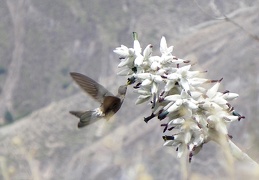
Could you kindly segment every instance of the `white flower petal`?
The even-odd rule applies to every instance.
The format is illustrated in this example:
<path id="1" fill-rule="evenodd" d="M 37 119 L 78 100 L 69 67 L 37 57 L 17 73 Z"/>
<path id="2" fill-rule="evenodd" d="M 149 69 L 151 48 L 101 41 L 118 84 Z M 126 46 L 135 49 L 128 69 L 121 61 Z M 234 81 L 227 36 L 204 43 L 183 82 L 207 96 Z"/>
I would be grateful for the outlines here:
<path id="1" fill-rule="evenodd" d="M 177 118 L 172 120 L 167 124 L 170 125 L 182 125 L 185 121 L 185 119 L 183 118 Z"/>
<path id="2" fill-rule="evenodd" d="M 174 136 L 174 140 L 180 142 L 182 142 L 183 138 L 183 133 L 178 133 L 180 134 L 175 134 Z"/>
<path id="3" fill-rule="evenodd" d="M 159 62 L 163 63 L 161 64 L 166 64 L 174 62 L 173 61 L 173 57 L 175 56 L 169 55 L 164 55 L 161 57 Z"/>
<path id="4" fill-rule="evenodd" d="M 145 79 L 141 84 L 142 86 L 146 86 L 151 84 L 153 82 L 149 79 Z"/>
<path id="5" fill-rule="evenodd" d="M 238 116 L 234 116 L 228 115 L 230 116 L 226 116 L 223 118 L 229 122 L 232 121 L 234 121 L 238 120 L 239 117 Z"/>
<path id="6" fill-rule="evenodd" d="M 144 49 L 143 54 L 145 59 L 149 58 L 152 54 L 152 45 L 150 44 Z"/>
<path id="7" fill-rule="evenodd" d="M 161 38 L 160 45 L 160 51 L 162 55 L 163 56 L 171 54 L 173 50 L 173 46 L 167 47 L 167 45 L 165 37 L 164 36 Z"/>
<path id="8" fill-rule="evenodd" d="M 141 89 L 135 89 L 132 91 L 142 95 L 151 95 L 150 91 Z"/>
<path id="9" fill-rule="evenodd" d="M 185 72 L 185 73 L 190 70 L 191 66 L 192 65 L 188 65 L 184 66 L 180 68 L 179 69 L 180 72 Z"/>
<path id="10" fill-rule="evenodd" d="M 206 94 L 209 98 L 211 98 L 215 96 L 218 90 L 220 83 L 218 82 L 208 90 Z"/>
<path id="11" fill-rule="evenodd" d="M 205 78 L 191 78 L 189 82 L 191 84 L 189 85 L 195 86 L 203 84 L 207 82 L 209 80 Z"/>
<path id="12" fill-rule="evenodd" d="M 143 63 L 144 57 L 141 55 L 137 56 L 137 57 L 134 62 L 135 65 L 137 66 L 141 66 Z"/>
<path id="13" fill-rule="evenodd" d="M 201 145 L 204 141 L 205 137 L 204 138 L 204 134 L 200 134 L 196 133 L 194 137 L 195 137 L 193 141 L 193 143 L 196 147 L 197 146 Z"/>
<path id="14" fill-rule="evenodd" d="M 130 58 L 125 58 L 127 59 L 122 59 L 118 66 L 118 67 L 122 67 L 128 65 L 130 62 Z"/>
<path id="15" fill-rule="evenodd" d="M 185 103 L 190 109 L 194 110 L 198 109 L 198 105 L 193 102 L 190 101 L 186 101 Z"/>
<path id="16" fill-rule="evenodd" d="M 214 97 L 213 100 L 214 102 L 220 105 L 225 105 L 229 102 L 228 101 L 220 97 Z"/>
<path id="17" fill-rule="evenodd" d="M 167 92 L 171 90 L 173 87 L 174 89 L 175 83 L 175 81 L 168 80 L 164 88 L 165 90 L 165 92 Z"/>
<path id="18" fill-rule="evenodd" d="M 167 101 L 175 101 L 179 99 L 181 99 L 181 95 L 177 94 L 173 95 L 170 95 L 165 97 L 164 99 Z"/>
<path id="19" fill-rule="evenodd" d="M 156 70 L 156 73 L 155 71 L 156 75 L 160 75 L 160 76 L 165 74 L 166 73 L 166 69 L 163 68 Z"/>
<path id="20" fill-rule="evenodd" d="M 140 73 L 135 75 L 136 78 L 145 79 L 151 79 L 151 74 L 149 73 Z"/>
<path id="21" fill-rule="evenodd" d="M 172 53 L 173 49 L 173 46 L 169 46 L 171 47 L 168 47 L 167 51 L 168 53 Z"/>
<path id="22" fill-rule="evenodd" d="M 238 97 L 239 95 L 236 93 L 225 93 L 225 95 L 224 93 L 222 97 L 225 99 L 230 101 Z"/>
<path id="23" fill-rule="evenodd" d="M 163 109 L 166 110 L 175 103 L 173 102 L 169 102 L 166 106 L 165 105 Z"/>
<path id="24" fill-rule="evenodd" d="M 172 145 L 174 141 L 172 140 L 168 140 L 162 145 L 165 146 L 172 146 Z"/>
<path id="25" fill-rule="evenodd" d="M 159 69 L 161 67 L 160 63 L 159 63 L 155 61 L 155 62 L 152 63 L 150 67 L 151 69 L 155 71 Z"/>
<path id="26" fill-rule="evenodd" d="M 114 50 L 112 51 L 115 53 L 119 55 L 120 56 L 125 57 L 129 56 L 129 50 L 126 46 L 122 45 L 120 46 L 122 47 L 118 47 Z"/>
<path id="27" fill-rule="evenodd" d="M 202 93 L 197 91 L 191 91 L 192 98 L 196 100 L 202 95 Z"/>
<path id="28" fill-rule="evenodd" d="M 178 99 L 174 104 L 167 109 L 168 112 L 171 113 L 176 111 L 179 110 L 182 104 L 182 100 L 180 99 Z"/>
<path id="29" fill-rule="evenodd" d="M 176 141 L 174 140 L 172 144 L 172 146 L 174 146 L 178 147 L 182 144 L 181 143 L 180 141 Z"/>
<path id="30" fill-rule="evenodd" d="M 151 92 L 152 94 L 156 94 L 158 90 L 157 84 L 156 83 L 152 83 Z"/>
<path id="31" fill-rule="evenodd" d="M 167 45 L 166 40 L 164 36 L 162 36 L 160 43 L 160 50 L 161 54 L 166 54 L 167 50 Z"/>
<path id="32" fill-rule="evenodd" d="M 134 40 L 134 46 L 133 44 L 135 54 L 137 55 L 141 53 L 142 50 L 140 44 L 138 40 Z"/>
<path id="33" fill-rule="evenodd" d="M 187 144 L 189 143 L 191 139 L 191 135 L 190 131 L 187 131 L 185 134 L 184 139 L 184 143 Z"/>
<path id="34" fill-rule="evenodd" d="M 179 79 L 179 75 L 175 73 L 171 73 L 173 74 L 170 74 L 166 77 L 170 80 L 178 80 Z"/>
<path id="35" fill-rule="evenodd" d="M 188 91 L 189 93 L 190 89 L 189 83 L 187 79 L 181 78 L 180 81 L 180 83 L 183 88 L 187 93 Z"/>
<path id="36" fill-rule="evenodd" d="M 135 103 L 136 104 L 140 104 L 145 102 L 149 100 L 151 96 L 149 95 L 140 95 Z"/>
<path id="37" fill-rule="evenodd" d="M 163 78 L 162 77 L 158 75 L 154 75 L 153 78 L 154 81 L 157 82 L 163 82 Z"/>
<path id="38" fill-rule="evenodd" d="M 156 62 L 160 62 L 161 61 L 161 57 L 159 56 L 150 56 L 152 57 L 148 57 L 150 58 L 148 59 L 150 63 Z"/>

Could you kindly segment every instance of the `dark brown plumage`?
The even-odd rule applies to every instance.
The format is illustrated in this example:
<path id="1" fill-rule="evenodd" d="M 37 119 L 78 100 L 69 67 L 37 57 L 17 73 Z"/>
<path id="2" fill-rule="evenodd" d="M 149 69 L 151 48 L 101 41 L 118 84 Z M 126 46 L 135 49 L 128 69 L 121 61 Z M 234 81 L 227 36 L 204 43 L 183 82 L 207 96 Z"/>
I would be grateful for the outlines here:
<path id="1" fill-rule="evenodd" d="M 118 92 L 119 93 L 115 96 L 105 88 L 103 86 L 96 82 L 92 79 L 82 74 L 74 72 L 69 73 L 71 76 L 82 89 L 86 92 L 93 98 L 101 104 L 100 107 L 93 110 L 82 112 L 84 111 L 70 111 L 70 113 L 74 115 L 80 119 L 78 126 L 80 128 L 95 122 L 100 119 L 103 118 L 109 119 L 112 116 L 119 110 L 123 102 L 127 89 L 127 85 L 123 85 L 119 87 Z"/>

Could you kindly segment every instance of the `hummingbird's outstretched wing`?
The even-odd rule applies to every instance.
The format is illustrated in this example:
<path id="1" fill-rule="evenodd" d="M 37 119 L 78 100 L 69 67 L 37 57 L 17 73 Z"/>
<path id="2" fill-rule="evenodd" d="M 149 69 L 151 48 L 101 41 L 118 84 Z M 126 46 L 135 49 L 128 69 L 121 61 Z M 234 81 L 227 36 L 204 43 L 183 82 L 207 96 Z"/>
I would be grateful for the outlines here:
<path id="1" fill-rule="evenodd" d="M 70 74 L 72 78 L 76 81 L 79 86 L 91 96 L 96 100 L 101 103 L 103 103 L 104 97 L 107 96 L 115 96 L 100 84 L 96 82 L 92 79 L 82 74 L 74 72 L 71 72 Z"/>

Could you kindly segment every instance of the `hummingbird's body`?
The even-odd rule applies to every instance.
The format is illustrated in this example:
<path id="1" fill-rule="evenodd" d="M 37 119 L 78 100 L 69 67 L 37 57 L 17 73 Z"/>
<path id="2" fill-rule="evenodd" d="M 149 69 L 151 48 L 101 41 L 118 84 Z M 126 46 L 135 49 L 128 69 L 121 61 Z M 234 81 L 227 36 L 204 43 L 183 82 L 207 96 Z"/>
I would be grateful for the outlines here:
<path id="1" fill-rule="evenodd" d="M 85 111 L 70 111 L 70 113 L 74 115 L 80 119 L 79 123 L 78 124 L 78 128 L 80 128 L 88 125 L 95 122 L 100 119 L 103 118 L 107 119 L 107 120 L 117 112 L 120 108 L 123 102 L 127 89 L 127 85 L 123 85 L 119 87 L 118 92 L 119 93 L 115 96 L 101 85 L 96 82 L 90 78 L 86 76 L 79 73 L 72 72 L 70 74 L 80 87 L 90 95 L 97 101 L 102 105 L 100 107 L 93 110 Z"/>

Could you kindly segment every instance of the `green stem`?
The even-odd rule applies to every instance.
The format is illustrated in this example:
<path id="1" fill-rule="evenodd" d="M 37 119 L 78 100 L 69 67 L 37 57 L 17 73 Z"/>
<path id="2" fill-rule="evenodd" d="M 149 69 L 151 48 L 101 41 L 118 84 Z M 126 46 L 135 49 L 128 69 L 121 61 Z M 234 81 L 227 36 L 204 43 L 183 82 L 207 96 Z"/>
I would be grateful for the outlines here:
<path id="1" fill-rule="evenodd" d="M 135 32 L 133 32 L 133 38 L 134 40 L 138 40 L 138 34 Z"/>

